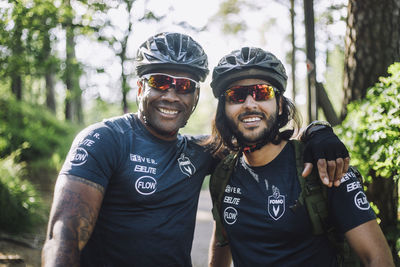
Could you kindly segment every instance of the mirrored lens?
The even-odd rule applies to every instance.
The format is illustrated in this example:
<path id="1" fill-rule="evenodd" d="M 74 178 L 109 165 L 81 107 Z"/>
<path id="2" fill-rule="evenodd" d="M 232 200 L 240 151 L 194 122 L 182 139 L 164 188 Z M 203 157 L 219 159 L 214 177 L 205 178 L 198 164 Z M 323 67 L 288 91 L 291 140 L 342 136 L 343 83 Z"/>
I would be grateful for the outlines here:
<path id="1" fill-rule="evenodd" d="M 258 85 L 242 86 L 235 86 L 227 90 L 225 93 L 227 101 L 231 102 L 232 103 L 243 103 L 246 99 L 248 95 L 250 95 L 257 101 L 265 101 L 274 97 L 275 93 L 273 87 L 269 85 L 263 84 L 256 84 Z"/>
<path id="2" fill-rule="evenodd" d="M 148 85 L 155 89 L 160 90 L 162 91 L 167 90 L 172 87 L 174 87 L 176 92 L 182 94 L 191 93 L 195 91 L 195 89 L 199 87 L 199 83 L 189 78 L 175 77 L 170 75 L 162 74 L 148 74 L 143 76 L 143 78 L 147 80 Z"/>
<path id="3" fill-rule="evenodd" d="M 263 84 L 259 84 L 261 85 L 255 85 L 256 88 L 253 89 L 253 98 L 257 101 L 264 101 L 272 98 L 275 96 L 275 92 L 272 86 L 267 85 Z"/>
<path id="4" fill-rule="evenodd" d="M 180 93 L 188 93 L 192 92 L 196 89 L 197 85 L 194 81 L 188 79 L 180 78 L 176 78 L 175 81 L 175 87 L 177 92 Z"/>
<path id="5" fill-rule="evenodd" d="M 166 75 L 150 75 L 148 79 L 148 85 L 154 88 L 161 90 L 166 90 L 170 88 L 171 88 L 174 79 L 173 78 Z"/>

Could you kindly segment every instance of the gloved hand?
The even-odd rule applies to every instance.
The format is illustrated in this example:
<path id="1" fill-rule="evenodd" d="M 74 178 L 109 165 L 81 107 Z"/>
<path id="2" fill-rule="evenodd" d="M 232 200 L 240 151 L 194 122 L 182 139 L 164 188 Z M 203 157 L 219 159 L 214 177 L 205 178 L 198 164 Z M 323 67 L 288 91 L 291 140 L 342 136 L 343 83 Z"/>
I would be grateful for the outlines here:
<path id="1" fill-rule="evenodd" d="M 348 169 L 350 160 L 348 151 L 345 146 L 334 133 L 331 127 L 327 126 L 314 131 L 305 138 L 305 148 L 303 156 L 305 164 L 305 167 L 302 176 L 304 177 L 310 174 L 314 164 L 317 164 L 319 174 L 323 183 L 328 186 L 339 186 L 341 179 Z"/>

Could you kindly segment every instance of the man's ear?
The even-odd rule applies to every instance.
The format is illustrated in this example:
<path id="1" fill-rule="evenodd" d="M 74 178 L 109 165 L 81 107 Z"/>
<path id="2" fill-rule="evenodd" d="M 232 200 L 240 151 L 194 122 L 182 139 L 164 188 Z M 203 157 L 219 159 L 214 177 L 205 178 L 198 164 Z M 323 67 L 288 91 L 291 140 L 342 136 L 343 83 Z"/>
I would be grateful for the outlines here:
<path id="1" fill-rule="evenodd" d="M 142 96 L 144 89 L 144 85 L 142 80 L 140 78 L 137 82 L 138 88 L 137 92 L 137 96 L 138 98 Z"/>
<path id="2" fill-rule="evenodd" d="M 197 106 L 199 100 L 200 94 L 200 89 L 196 89 L 195 93 L 194 94 L 195 99 L 194 100 L 194 104 L 192 109 L 192 113 L 193 113 Z"/>

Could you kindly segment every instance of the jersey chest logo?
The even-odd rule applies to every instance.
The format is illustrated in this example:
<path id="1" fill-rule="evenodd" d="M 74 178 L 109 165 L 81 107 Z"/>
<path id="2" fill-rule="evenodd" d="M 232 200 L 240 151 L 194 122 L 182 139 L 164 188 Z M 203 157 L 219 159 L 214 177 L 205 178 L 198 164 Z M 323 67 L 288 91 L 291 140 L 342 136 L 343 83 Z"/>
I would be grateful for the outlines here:
<path id="1" fill-rule="evenodd" d="M 180 169 L 182 173 L 190 177 L 191 176 L 195 173 L 196 169 L 194 165 L 191 162 L 189 158 L 184 155 L 184 153 L 182 153 L 180 157 L 179 159 L 178 157 L 178 164 Z"/>
<path id="2" fill-rule="evenodd" d="M 150 195 L 154 193 L 157 189 L 157 183 L 156 179 L 150 176 L 143 176 L 139 178 L 138 178 L 135 183 L 135 188 L 137 192 L 143 195 Z"/>
<path id="3" fill-rule="evenodd" d="M 275 220 L 277 220 L 282 217 L 282 216 L 285 212 L 285 196 L 281 195 L 280 196 L 280 192 L 278 188 L 274 186 L 272 186 L 273 195 L 269 196 L 268 197 L 268 214 Z"/>

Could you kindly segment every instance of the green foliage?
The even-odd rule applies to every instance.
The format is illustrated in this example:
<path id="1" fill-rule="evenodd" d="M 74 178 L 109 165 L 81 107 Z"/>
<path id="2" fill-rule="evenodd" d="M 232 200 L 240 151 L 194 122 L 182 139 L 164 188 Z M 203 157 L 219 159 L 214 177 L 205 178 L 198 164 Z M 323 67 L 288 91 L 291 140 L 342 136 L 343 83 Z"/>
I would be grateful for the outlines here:
<path id="1" fill-rule="evenodd" d="M 15 159 L 18 161 L 23 161 L 28 163 L 27 167 L 29 171 L 41 166 L 42 170 L 56 172 L 61 166 L 62 160 L 64 159 L 74 135 L 78 129 L 77 126 L 63 122 L 58 121 L 55 116 L 48 111 L 45 107 L 33 105 L 17 101 L 11 97 L 0 99 L 0 157 L 5 157 L 17 150 L 22 149 Z M 35 170 L 38 174 L 41 170 Z"/>
<path id="2" fill-rule="evenodd" d="M 388 68 L 389 77 L 380 77 L 379 82 L 369 89 L 365 98 L 361 101 L 351 103 L 348 107 L 348 113 L 346 119 L 341 127 L 337 129 L 338 134 L 348 147 L 351 153 L 351 164 L 357 166 L 363 175 L 367 186 L 367 194 L 370 193 L 373 198 L 373 207 L 379 218 L 386 222 L 382 227 L 394 255 L 400 256 L 399 220 L 397 210 L 399 206 L 398 189 L 400 174 L 400 69 L 400 63 L 395 63 Z M 382 182 L 382 177 L 387 182 L 391 181 L 386 179 L 394 179 L 394 188 L 388 188 L 391 192 L 381 192 L 382 187 L 378 187 Z M 395 257 L 395 261 L 399 261 L 399 257 Z"/>
<path id="3" fill-rule="evenodd" d="M 240 5 L 244 3 L 242 1 L 234 0 L 229 0 L 222 2 L 220 5 L 220 9 L 219 14 L 222 15 L 226 15 L 224 16 L 231 14 L 239 14 L 240 12 Z"/>
<path id="4" fill-rule="evenodd" d="M 248 28 L 246 22 L 238 16 L 241 12 L 242 7 L 247 5 L 246 1 L 236 0 L 227 0 L 222 2 L 221 2 L 218 13 L 210 20 L 221 20 L 222 24 L 222 31 L 226 34 L 232 34 L 234 35 L 240 33 L 238 32 L 243 32 Z"/>
<path id="5" fill-rule="evenodd" d="M 23 163 L 15 164 L 14 159 L 20 151 L 17 151 L 4 159 L 0 159 L 0 227 L 1 231 L 12 233 L 27 232 L 34 230 L 34 227 L 45 222 L 45 209 L 38 193 L 30 182 L 22 179 L 24 175 L 24 167 Z"/>
<path id="6" fill-rule="evenodd" d="M 84 116 L 85 118 L 85 124 L 90 124 L 98 122 L 103 120 L 103 119 L 122 115 L 121 111 L 121 107 L 120 103 L 111 103 L 103 100 L 103 99 L 99 97 L 93 101 L 90 106 L 86 108 Z M 129 111 L 133 113 L 137 111 L 137 107 L 136 103 L 131 103 L 131 105 L 129 105 Z"/>
<path id="7" fill-rule="evenodd" d="M 348 115 L 342 126 L 338 131 L 341 137 L 351 150 L 352 165 L 357 165 L 368 182 L 372 179 L 369 175 L 371 169 L 375 171 L 377 176 L 388 178 L 393 178 L 396 182 L 400 177 L 400 77 L 400 63 L 396 63 L 388 68 L 389 77 L 381 77 L 380 82 L 368 90 L 366 98 L 360 102 L 351 103 L 348 107 Z"/>

